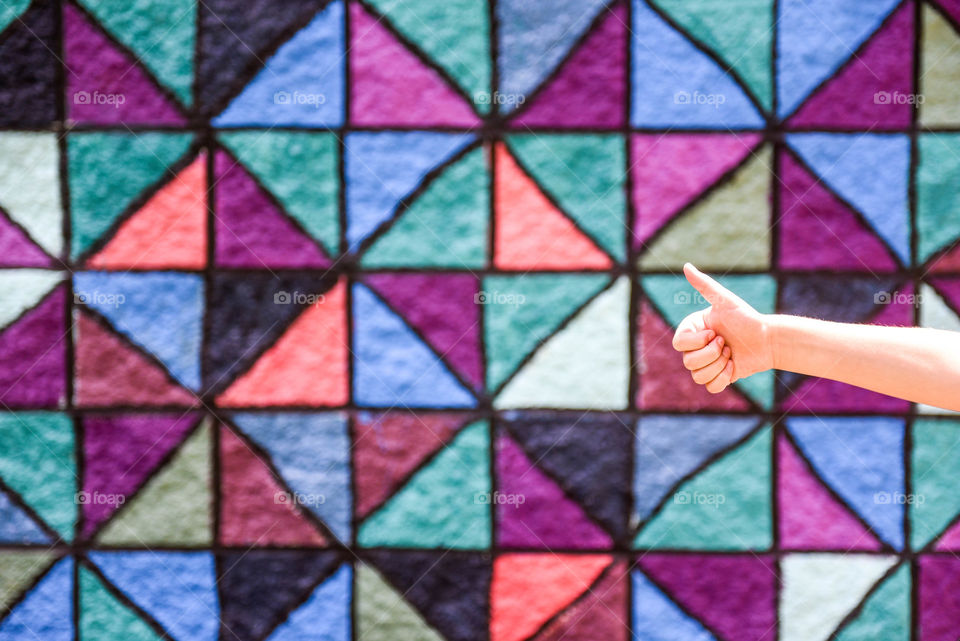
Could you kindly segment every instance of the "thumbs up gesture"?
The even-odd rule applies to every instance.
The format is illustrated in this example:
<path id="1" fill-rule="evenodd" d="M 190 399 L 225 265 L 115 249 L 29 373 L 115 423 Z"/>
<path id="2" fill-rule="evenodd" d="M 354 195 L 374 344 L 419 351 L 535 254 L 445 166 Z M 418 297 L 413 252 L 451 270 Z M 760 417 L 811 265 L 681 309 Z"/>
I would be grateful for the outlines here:
<path id="1" fill-rule="evenodd" d="M 688 315 L 677 328 L 673 340 L 673 348 L 683 353 L 683 362 L 696 383 L 704 385 L 709 392 L 717 394 L 737 380 L 771 368 L 773 364 L 772 343 L 766 317 L 715 280 L 687 262 L 684 266 L 684 274 L 689 282 L 709 304 L 707 308 Z"/>

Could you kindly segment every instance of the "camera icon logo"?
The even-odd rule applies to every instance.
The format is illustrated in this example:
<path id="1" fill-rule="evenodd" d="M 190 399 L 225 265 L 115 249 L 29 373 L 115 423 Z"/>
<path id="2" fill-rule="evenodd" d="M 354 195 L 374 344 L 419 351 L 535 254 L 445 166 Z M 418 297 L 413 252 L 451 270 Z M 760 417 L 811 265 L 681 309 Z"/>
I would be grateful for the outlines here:
<path id="1" fill-rule="evenodd" d="M 291 104 L 291 98 L 290 93 L 282 90 L 275 92 L 274 97 L 274 103 L 278 105 L 287 105 Z"/>
<path id="2" fill-rule="evenodd" d="M 73 98 L 75 104 L 80 105 L 88 105 L 91 101 L 91 97 L 90 93 L 86 91 L 81 90 L 74 93 Z"/>
<path id="3" fill-rule="evenodd" d="M 274 304 L 278 304 L 287 305 L 292 302 L 291 293 L 284 291 L 279 291 L 274 294 Z"/>

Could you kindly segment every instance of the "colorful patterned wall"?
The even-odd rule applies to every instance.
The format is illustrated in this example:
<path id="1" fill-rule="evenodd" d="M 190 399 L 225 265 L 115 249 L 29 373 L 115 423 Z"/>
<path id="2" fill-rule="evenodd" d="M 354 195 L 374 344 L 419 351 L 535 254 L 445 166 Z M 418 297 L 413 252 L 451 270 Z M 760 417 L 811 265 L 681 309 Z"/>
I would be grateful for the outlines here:
<path id="1" fill-rule="evenodd" d="M 673 326 L 703 304 L 679 273 L 691 259 L 760 308 L 848 321 L 960 328 L 960 1 L 951 0 L 297 0 L 0 0 L 0 641 L 135 640 L 693 641 L 954 640 L 960 635 L 960 421 L 935 410 L 802 376 L 759 374 L 713 397 L 692 384 L 670 344 Z"/>

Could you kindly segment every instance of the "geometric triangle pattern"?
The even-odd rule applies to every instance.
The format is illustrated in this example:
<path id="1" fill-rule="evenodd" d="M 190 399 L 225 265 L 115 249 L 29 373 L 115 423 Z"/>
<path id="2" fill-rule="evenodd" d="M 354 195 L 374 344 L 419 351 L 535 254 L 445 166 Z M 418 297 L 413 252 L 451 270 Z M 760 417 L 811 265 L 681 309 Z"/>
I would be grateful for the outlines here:
<path id="1" fill-rule="evenodd" d="M 759 310 L 845 322 L 960 330 L 960 0 L 137 0 L 0 0 L 0 641 L 98 639 L 234 641 L 593 641 L 955 640 L 960 637 L 960 499 L 960 417 L 821 378 L 778 372 L 757 373 L 714 395 L 693 382 L 670 341 L 681 320 L 706 305 L 679 273 L 688 260 L 709 271 Z"/>

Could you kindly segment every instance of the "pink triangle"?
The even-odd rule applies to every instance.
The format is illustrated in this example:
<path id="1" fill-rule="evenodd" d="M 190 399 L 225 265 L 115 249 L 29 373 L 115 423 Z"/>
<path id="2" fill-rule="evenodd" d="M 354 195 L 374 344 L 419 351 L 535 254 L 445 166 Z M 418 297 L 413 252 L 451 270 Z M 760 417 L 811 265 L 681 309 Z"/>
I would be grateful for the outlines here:
<path id="1" fill-rule="evenodd" d="M 944 252 L 934 259 L 931 266 L 926 270 L 932 273 L 955 272 L 960 271 L 960 244 L 957 244 Z"/>
<path id="2" fill-rule="evenodd" d="M 957 522 L 948 528 L 939 538 L 935 546 L 935 550 L 946 551 L 960 551 L 960 522 Z"/>
<path id="3" fill-rule="evenodd" d="M 641 305 L 640 317 L 639 358 L 641 362 L 641 375 L 637 403 L 644 409 L 664 410 L 683 409 L 695 410 L 704 409 L 744 411 L 750 408 L 750 403 L 731 386 L 715 396 L 693 381 L 689 372 L 683 366 L 681 357 L 672 347 L 673 329 L 668 326 L 648 302 L 644 301 Z"/>
<path id="4" fill-rule="evenodd" d="M 938 278 L 930 280 L 930 282 L 954 309 L 960 309 L 960 278 L 954 278 L 950 279 L 944 278 Z"/>
<path id="5" fill-rule="evenodd" d="M 761 136 L 756 134 L 723 135 L 705 134 L 651 135 L 642 134 L 633 136 L 631 142 L 631 169 L 633 176 L 632 196 L 636 211 L 636 227 L 634 231 L 636 245 L 641 246 L 676 214 L 722 176 L 740 164 L 747 155 L 761 141 Z"/>
<path id="6" fill-rule="evenodd" d="M 51 267 L 53 260 L 40 247 L 33 242 L 23 230 L 9 219 L 1 209 L 0 212 L 0 267 Z"/>
<path id="7" fill-rule="evenodd" d="M 216 224 L 215 253 L 217 266 L 226 267 L 267 268 L 325 268 L 332 264 L 317 244 L 307 236 L 285 215 L 276 206 L 240 163 L 221 150 L 216 157 Z"/>
<path id="8" fill-rule="evenodd" d="M 366 126 L 445 126 L 473 128 L 479 126 L 480 121 L 465 100 L 452 89 L 437 72 L 427 66 L 402 44 L 358 3 L 350 3 L 351 33 L 350 59 L 351 77 L 351 119 L 354 124 Z"/>
<path id="9" fill-rule="evenodd" d="M 568 60 L 549 84 L 533 98 L 533 102 L 513 121 L 512 128 L 519 128 L 548 126 L 570 128 L 614 128 L 623 126 L 626 121 L 625 101 L 626 65 L 627 12 L 624 5 L 620 4 L 605 11 L 606 16 Z"/>
<path id="10" fill-rule="evenodd" d="M 498 542 L 502 547 L 565 548 L 578 548 L 593 549 L 610 547 L 613 543 L 611 537 L 589 518 L 583 509 L 562 491 L 552 479 L 535 466 L 519 446 L 510 437 L 500 436 L 496 445 L 498 492 L 492 502 L 497 510 Z"/>
<path id="11" fill-rule="evenodd" d="M 882 241 L 856 217 L 854 213 L 841 202 L 789 154 L 781 155 L 780 181 L 781 201 L 779 236 L 779 260 L 781 268 L 802 270 L 827 269 L 863 271 L 894 271 L 897 267 L 894 258 Z"/>
<path id="12" fill-rule="evenodd" d="M 795 116 L 788 121 L 791 127 L 894 129 L 906 128 L 910 125 L 914 105 L 907 100 L 914 94 L 912 85 L 914 31 L 914 8 L 912 2 L 906 2 L 870 40 L 862 51 L 854 56 L 829 82 L 802 105 Z"/>
<path id="13" fill-rule="evenodd" d="M 640 568 L 688 612 L 694 617 L 702 621 L 725 641 L 772 641 L 776 638 L 775 589 L 778 580 L 773 556 L 752 554 L 732 555 L 646 553 L 636 561 Z"/>
<path id="14" fill-rule="evenodd" d="M 88 416 L 84 418 L 84 490 L 92 495 L 96 493 L 127 497 L 135 492 L 160 464 L 166 455 L 180 443 L 199 418 L 196 413 L 177 413 L 173 414 L 144 414 Z M 84 536 L 89 537 L 119 506 L 116 502 L 90 500 L 84 504 Z"/>
<path id="15" fill-rule="evenodd" d="M 847 508 L 837 501 L 816 478 L 806 462 L 785 436 L 781 435 L 777 444 L 779 465 L 777 495 L 780 508 L 779 528 L 781 544 L 784 549 L 842 550 L 866 550 L 873 551 L 882 549 L 882 544 Z"/>
<path id="16" fill-rule="evenodd" d="M 64 3 L 64 54 L 66 70 L 66 102 L 70 119 L 78 122 L 102 124 L 132 123 L 180 125 L 185 123 L 174 102 L 163 94 L 137 61 L 115 47 L 103 33 L 88 21 L 80 10 Z"/>
<path id="17" fill-rule="evenodd" d="M 479 317 L 481 308 L 476 303 L 475 296 L 479 290 L 479 282 L 474 275 L 379 274 L 367 277 L 367 282 L 414 328 L 420 332 L 431 346 L 452 366 L 478 389 L 482 386 L 482 359 L 480 349 Z"/>
<path id="18" fill-rule="evenodd" d="M 23 313 L 20 317 L 0 332 L 0 403 L 7 408 L 34 407 L 60 407 L 66 399 L 66 368 L 67 338 L 65 328 L 66 286 L 61 285 L 52 290 L 39 304 Z"/>

